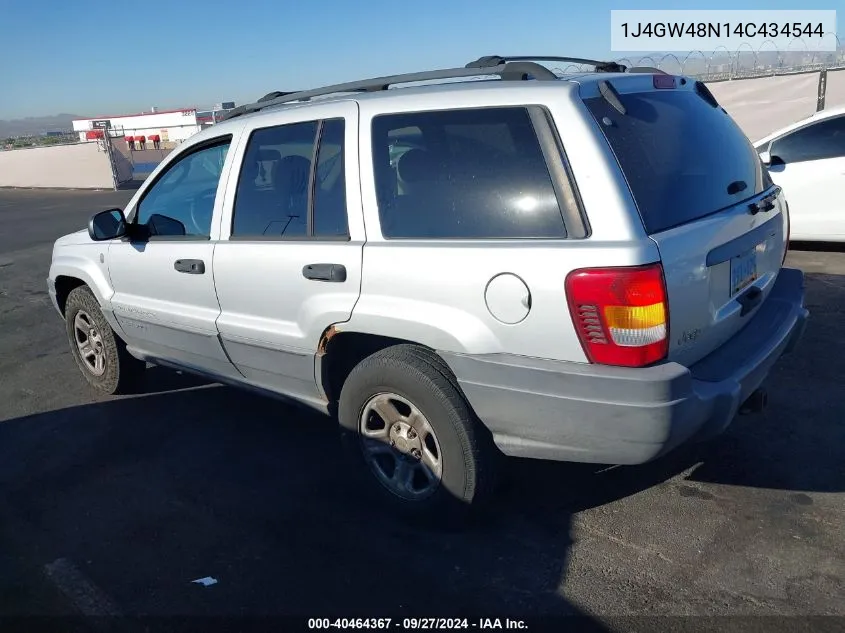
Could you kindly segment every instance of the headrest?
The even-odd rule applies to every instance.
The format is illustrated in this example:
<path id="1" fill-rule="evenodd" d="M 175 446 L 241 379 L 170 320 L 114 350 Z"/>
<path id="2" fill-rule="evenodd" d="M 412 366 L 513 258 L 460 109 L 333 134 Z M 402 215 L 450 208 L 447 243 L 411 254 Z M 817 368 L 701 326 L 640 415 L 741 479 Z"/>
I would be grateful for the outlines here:
<path id="1" fill-rule="evenodd" d="M 295 193 L 300 193 L 307 190 L 310 171 L 311 161 L 301 156 L 295 155 L 291 155 L 282 158 L 276 167 L 275 176 L 276 188 L 283 187 L 288 190 Z"/>
<path id="2" fill-rule="evenodd" d="M 439 172 L 441 171 L 439 162 L 433 153 L 423 150 L 414 148 L 409 150 L 402 155 L 398 164 L 398 173 L 402 181 L 409 183 L 434 180 Z"/>
<path id="3" fill-rule="evenodd" d="M 255 160 L 258 162 L 263 162 L 276 161 L 281 159 L 281 153 L 277 150 L 269 149 L 265 149 L 261 148 L 256 153 Z"/>

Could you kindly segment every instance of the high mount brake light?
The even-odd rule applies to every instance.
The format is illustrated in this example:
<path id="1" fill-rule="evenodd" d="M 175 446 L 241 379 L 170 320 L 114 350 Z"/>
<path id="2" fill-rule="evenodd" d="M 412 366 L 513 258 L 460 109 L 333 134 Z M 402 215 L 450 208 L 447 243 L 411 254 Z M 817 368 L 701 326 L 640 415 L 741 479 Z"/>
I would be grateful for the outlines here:
<path id="1" fill-rule="evenodd" d="M 674 89 L 676 86 L 676 80 L 674 76 L 670 75 L 653 75 L 653 85 L 655 89 Z"/>

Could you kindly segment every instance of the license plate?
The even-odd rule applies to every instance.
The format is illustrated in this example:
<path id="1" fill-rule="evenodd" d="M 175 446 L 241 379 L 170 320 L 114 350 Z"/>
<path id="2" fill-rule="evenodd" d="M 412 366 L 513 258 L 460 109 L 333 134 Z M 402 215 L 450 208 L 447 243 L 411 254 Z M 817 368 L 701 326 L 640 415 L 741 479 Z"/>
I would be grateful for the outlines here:
<path id="1" fill-rule="evenodd" d="M 755 281 L 758 277 L 757 270 L 757 249 L 756 247 L 736 257 L 731 260 L 731 295 L 733 296 Z"/>

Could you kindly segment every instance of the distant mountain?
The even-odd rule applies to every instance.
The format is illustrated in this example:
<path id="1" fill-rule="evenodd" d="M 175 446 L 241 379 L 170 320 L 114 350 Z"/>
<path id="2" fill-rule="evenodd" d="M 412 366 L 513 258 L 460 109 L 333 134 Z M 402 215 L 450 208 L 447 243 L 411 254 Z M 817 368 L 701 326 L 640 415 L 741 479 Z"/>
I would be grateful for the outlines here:
<path id="1" fill-rule="evenodd" d="M 28 117 L 23 119 L 7 120 L 0 120 L 0 139 L 18 136 L 33 135 L 37 135 L 52 131 L 67 131 L 72 130 L 72 119 L 82 118 L 73 114 L 62 113 L 57 115 L 38 117 Z"/>

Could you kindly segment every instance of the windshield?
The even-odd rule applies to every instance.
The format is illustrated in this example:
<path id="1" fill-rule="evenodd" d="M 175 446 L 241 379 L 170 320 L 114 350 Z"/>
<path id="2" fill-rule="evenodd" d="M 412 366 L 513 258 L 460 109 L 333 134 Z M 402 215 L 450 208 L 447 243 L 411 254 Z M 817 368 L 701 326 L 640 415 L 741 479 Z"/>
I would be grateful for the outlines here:
<path id="1" fill-rule="evenodd" d="M 622 115 L 603 97 L 585 99 L 586 103 L 605 135 L 624 173 L 648 233 L 652 234 L 693 221 L 738 203 L 763 191 L 771 185 L 768 175 L 751 143 L 732 119 L 721 108 L 712 106 L 693 90 L 663 90 L 619 95 L 627 113 Z"/>

